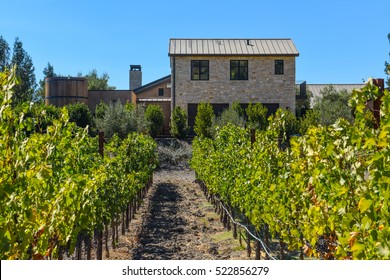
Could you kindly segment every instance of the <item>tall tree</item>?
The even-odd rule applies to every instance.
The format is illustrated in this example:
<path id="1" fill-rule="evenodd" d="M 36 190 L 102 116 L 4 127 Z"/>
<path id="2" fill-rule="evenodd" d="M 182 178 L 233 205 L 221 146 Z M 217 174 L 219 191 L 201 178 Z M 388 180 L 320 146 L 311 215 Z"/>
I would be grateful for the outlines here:
<path id="1" fill-rule="evenodd" d="M 99 77 L 98 73 L 96 69 L 93 69 L 90 73 L 84 76 L 88 81 L 88 90 L 114 90 L 117 88 L 114 86 L 110 86 L 108 83 L 109 79 L 109 75 L 107 73 L 103 73 L 102 76 Z M 81 72 L 80 74 L 79 72 L 78 76 L 82 76 Z"/>
<path id="2" fill-rule="evenodd" d="M 45 98 L 45 82 L 46 78 L 55 77 L 58 75 L 54 72 L 54 68 L 49 62 L 45 68 L 44 68 L 43 72 L 44 76 L 43 80 L 40 80 L 39 83 L 39 88 L 36 93 L 36 98 L 38 102 L 43 102 Z"/>
<path id="3" fill-rule="evenodd" d="M 16 74 L 20 81 L 14 88 L 14 97 L 13 102 L 15 105 L 26 101 L 33 101 L 35 96 L 34 95 L 36 87 L 36 80 L 34 72 L 35 69 L 33 65 L 31 57 L 27 53 L 23 48 L 23 44 L 19 39 L 18 36 L 15 40 L 13 51 L 12 59 L 11 61 L 12 65 L 17 65 Z"/>
<path id="4" fill-rule="evenodd" d="M 390 86 L 390 52 L 389 55 L 389 61 L 386 61 L 385 64 L 385 69 L 384 69 L 387 76 L 387 84 L 389 88 Z M 388 36 L 389 44 L 390 42 L 390 34 L 389 32 Z"/>
<path id="5" fill-rule="evenodd" d="M 10 49 L 8 44 L 5 39 L 1 36 L 0 37 L 0 72 L 2 72 L 6 69 L 5 68 L 9 66 L 10 53 Z"/>

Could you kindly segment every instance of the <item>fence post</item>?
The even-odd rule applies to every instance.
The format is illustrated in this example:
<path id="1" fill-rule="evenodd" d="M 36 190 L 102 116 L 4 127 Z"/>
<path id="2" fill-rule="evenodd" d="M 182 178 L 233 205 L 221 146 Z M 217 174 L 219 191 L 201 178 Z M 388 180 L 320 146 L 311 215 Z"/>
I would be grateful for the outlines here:
<path id="1" fill-rule="evenodd" d="M 256 131 L 255 129 L 251 129 L 250 131 L 251 137 L 251 145 L 253 148 L 253 145 L 256 141 Z"/>

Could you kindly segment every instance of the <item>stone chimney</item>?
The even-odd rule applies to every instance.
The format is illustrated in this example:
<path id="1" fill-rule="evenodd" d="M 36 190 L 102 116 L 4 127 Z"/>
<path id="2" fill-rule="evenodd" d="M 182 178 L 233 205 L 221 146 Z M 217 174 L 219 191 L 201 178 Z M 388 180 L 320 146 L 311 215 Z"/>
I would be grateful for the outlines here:
<path id="1" fill-rule="evenodd" d="M 129 82 L 129 89 L 132 90 L 142 86 L 142 75 L 141 66 L 139 65 L 130 65 Z"/>

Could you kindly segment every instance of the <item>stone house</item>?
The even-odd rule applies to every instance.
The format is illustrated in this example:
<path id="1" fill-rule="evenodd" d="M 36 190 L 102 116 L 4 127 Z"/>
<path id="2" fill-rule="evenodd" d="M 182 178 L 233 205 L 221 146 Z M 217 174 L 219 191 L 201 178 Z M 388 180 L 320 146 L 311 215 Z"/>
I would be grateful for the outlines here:
<path id="1" fill-rule="evenodd" d="M 288 108 L 295 113 L 295 100 L 296 96 L 295 81 L 295 58 L 300 55 L 291 39 L 170 39 L 169 46 L 169 52 L 171 71 L 171 107 L 180 106 L 188 113 L 190 126 L 194 125 L 197 107 L 200 102 L 209 102 L 217 114 L 234 102 L 239 102 L 244 108 L 250 103 L 261 103 L 268 107 L 269 114 L 275 112 L 277 108 Z"/>

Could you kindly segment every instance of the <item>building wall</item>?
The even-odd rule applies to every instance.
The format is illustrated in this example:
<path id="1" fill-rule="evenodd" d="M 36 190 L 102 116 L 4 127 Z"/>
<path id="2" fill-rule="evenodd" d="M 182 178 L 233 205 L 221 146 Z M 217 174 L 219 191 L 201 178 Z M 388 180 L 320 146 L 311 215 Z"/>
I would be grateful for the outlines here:
<path id="1" fill-rule="evenodd" d="M 141 90 L 134 93 L 133 97 L 135 101 L 135 104 L 145 104 L 146 106 L 151 105 L 159 105 L 162 109 L 164 117 L 163 127 L 158 135 L 169 135 L 170 126 L 171 108 L 171 96 L 170 79 L 167 79 L 159 83 L 151 86 Z M 164 95 L 159 97 L 159 90 L 160 88 L 164 89 Z"/>
<path id="2" fill-rule="evenodd" d="M 204 102 L 215 103 L 231 103 L 237 101 L 241 103 L 259 102 L 264 103 L 279 103 L 280 107 L 289 109 L 295 112 L 295 56 L 236 56 L 232 57 L 224 56 L 176 56 L 171 58 L 172 77 L 176 80 L 173 83 L 175 95 L 174 98 L 175 105 L 187 110 L 187 103 L 194 103 Z M 209 60 L 209 80 L 205 81 L 191 81 L 191 60 Z M 230 60 L 248 60 L 248 80 L 230 80 Z M 284 75 L 274 75 L 274 60 L 284 59 Z"/>
<path id="3" fill-rule="evenodd" d="M 153 99 L 157 98 L 164 99 L 169 98 L 171 97 L 171 93 L 170 82 L 166 82 L 159 84 L 136 93 L 136 97 L 139 99 L 140 98 L 153 98 Z M 160 88 L 164 89 L 164 94 L 165 95 L 161 96 L 158 95 L 159 89 Z"/>
<path id="4" fill-rule="evenodd" d="M 131 102 L 131 91 L 129 90 L 89 90 L 88 93 L 88 105 L 90 110 L 94 113 L 96 107 L 100 102 L 101 101 L 107 104 L 121 102 L 119 103 L 126 104 L 127 102 Z"/>

